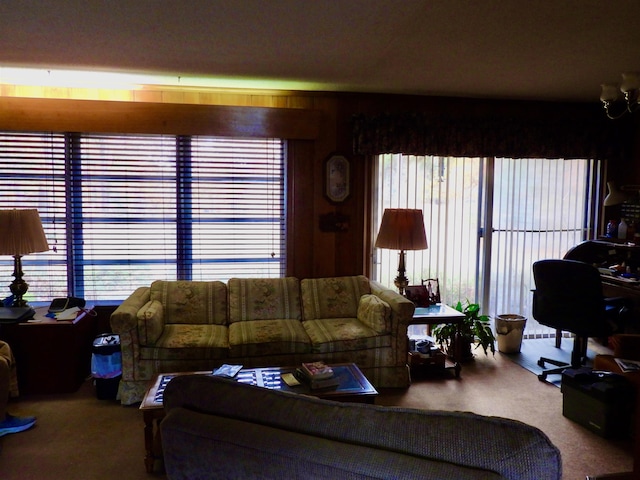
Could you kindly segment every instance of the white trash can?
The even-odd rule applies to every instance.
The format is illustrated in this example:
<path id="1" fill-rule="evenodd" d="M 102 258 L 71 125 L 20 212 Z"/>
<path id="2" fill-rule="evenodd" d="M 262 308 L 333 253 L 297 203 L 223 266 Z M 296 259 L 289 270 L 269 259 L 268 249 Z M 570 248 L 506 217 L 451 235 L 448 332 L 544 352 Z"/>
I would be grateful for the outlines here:
<path id="1" fill-rule="evenodd" d="M 526 318 L 516 314 L 502 314 L 495 317 L 495 327 L 497 335 L 498 346 L 498 350 L 503 353 L 519 353 L 521 349 L 521 345 L 523 336 L 523 332 L 526 324 Z"/>

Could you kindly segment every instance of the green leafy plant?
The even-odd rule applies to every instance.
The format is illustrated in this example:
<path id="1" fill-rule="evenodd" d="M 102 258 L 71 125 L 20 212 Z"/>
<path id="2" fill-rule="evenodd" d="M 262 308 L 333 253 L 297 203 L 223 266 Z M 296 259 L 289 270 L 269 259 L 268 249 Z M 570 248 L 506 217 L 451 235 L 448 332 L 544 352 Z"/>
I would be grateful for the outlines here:
<path id="1" fill-rule="evenodd" d="M 481 346 L 487 356 L 489 350 L 495 355 L 495 337 L 490 324 L 490 317 L 487 315 L 480 315 L 480 305 L 476 303 L 472 303 L 467 300 L 465 306 L 460 301 L 453 308 L 465 314 L 465 317 L 458 328 L 465 345 L 454 345 L 457 338 L 458 326 L 452 323 L 448 324 L 441 324 L 437 325 L 432 329 L 432 333 L 441 348 L 446 348 L 447 352 L 452 352 L 454 348 L 467 348 L 470 355 L 470 344 L 475 343 L 477 348 Z"/>

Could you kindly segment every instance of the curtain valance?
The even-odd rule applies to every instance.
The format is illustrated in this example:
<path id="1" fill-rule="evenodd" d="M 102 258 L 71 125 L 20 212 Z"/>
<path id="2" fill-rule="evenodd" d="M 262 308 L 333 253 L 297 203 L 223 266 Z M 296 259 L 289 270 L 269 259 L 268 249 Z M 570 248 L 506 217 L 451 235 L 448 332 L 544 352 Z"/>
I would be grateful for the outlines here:
<path id="1" fill-rule="evenodd" d="M 456 119 L 434 118 L 423 113 L 404 113 L 400 114 L 358 115 L 353 117 L 354 153 L 364 155 L 373 155 L 387 153 L 400 153 L 416 155 L 432 155 L 466 157 L 560 158 L 569 159 L 584 158 L 619 160 L 629 157 L 632 134 L 629 122 L 602 120 L 551 119 L 539 120 L 507 119 Z"/>

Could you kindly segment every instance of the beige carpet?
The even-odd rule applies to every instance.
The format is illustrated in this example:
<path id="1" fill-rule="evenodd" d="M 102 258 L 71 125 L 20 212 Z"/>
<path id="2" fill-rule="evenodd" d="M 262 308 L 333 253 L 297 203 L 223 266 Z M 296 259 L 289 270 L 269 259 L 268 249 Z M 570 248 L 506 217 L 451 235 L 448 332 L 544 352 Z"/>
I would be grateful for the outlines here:
<path id="1" fill-rule="evenodd" d="M 114 402 L 97 400 L 89 380 L 77 393 L 66 395 L 30 396 L 10 404 L 11 413 L 37 415 L 38 423 L 31 431 L 0 437 L 0 480 L 59 480 L 115 479 L 119 480 L 165 478 L 162 474 L 147 475 L 144 467 L 143 424 L 140 412 L 134 407 L 123 407 Z M 376 403 L 422 408 L 471 411 L 481 414 L 508 417 L 534 425 L 544 431 L 562 452 L 566 479 L 584 480 L 587 474 L 600 474 L 631 470 L 631 442 L 605 440 L 562 416 L 562 394 L 558 388 L 538 381 L 537 377 L 498 353 L 495 357 L 478 355 L 475 361 L 464 366 L 461 379 L 457 380 L 448 375 L 427 376 L 416 374 L 412 385 L 407 391 L 383 391 Z"/>

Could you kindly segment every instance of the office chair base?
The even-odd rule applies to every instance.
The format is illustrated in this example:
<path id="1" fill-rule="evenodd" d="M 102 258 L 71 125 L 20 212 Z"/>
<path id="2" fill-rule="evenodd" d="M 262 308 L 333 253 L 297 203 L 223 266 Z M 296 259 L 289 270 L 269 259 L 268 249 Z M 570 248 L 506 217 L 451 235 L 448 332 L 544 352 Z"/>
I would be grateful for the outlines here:
<path id="1" fill-rule="evenodd" d="M 553 359 L 542 357 L 537 362 L 538 366 L 544 368 L 547 363 L 556 366 L 556 368 L 550 368 L 545 370 L 538 375 L 538 379 L 541 381 L 546 381 L 547 376 L 551 374 L 562 374 L 564 370 L 573 366 L 565 362 L 560 361 Z"/>

